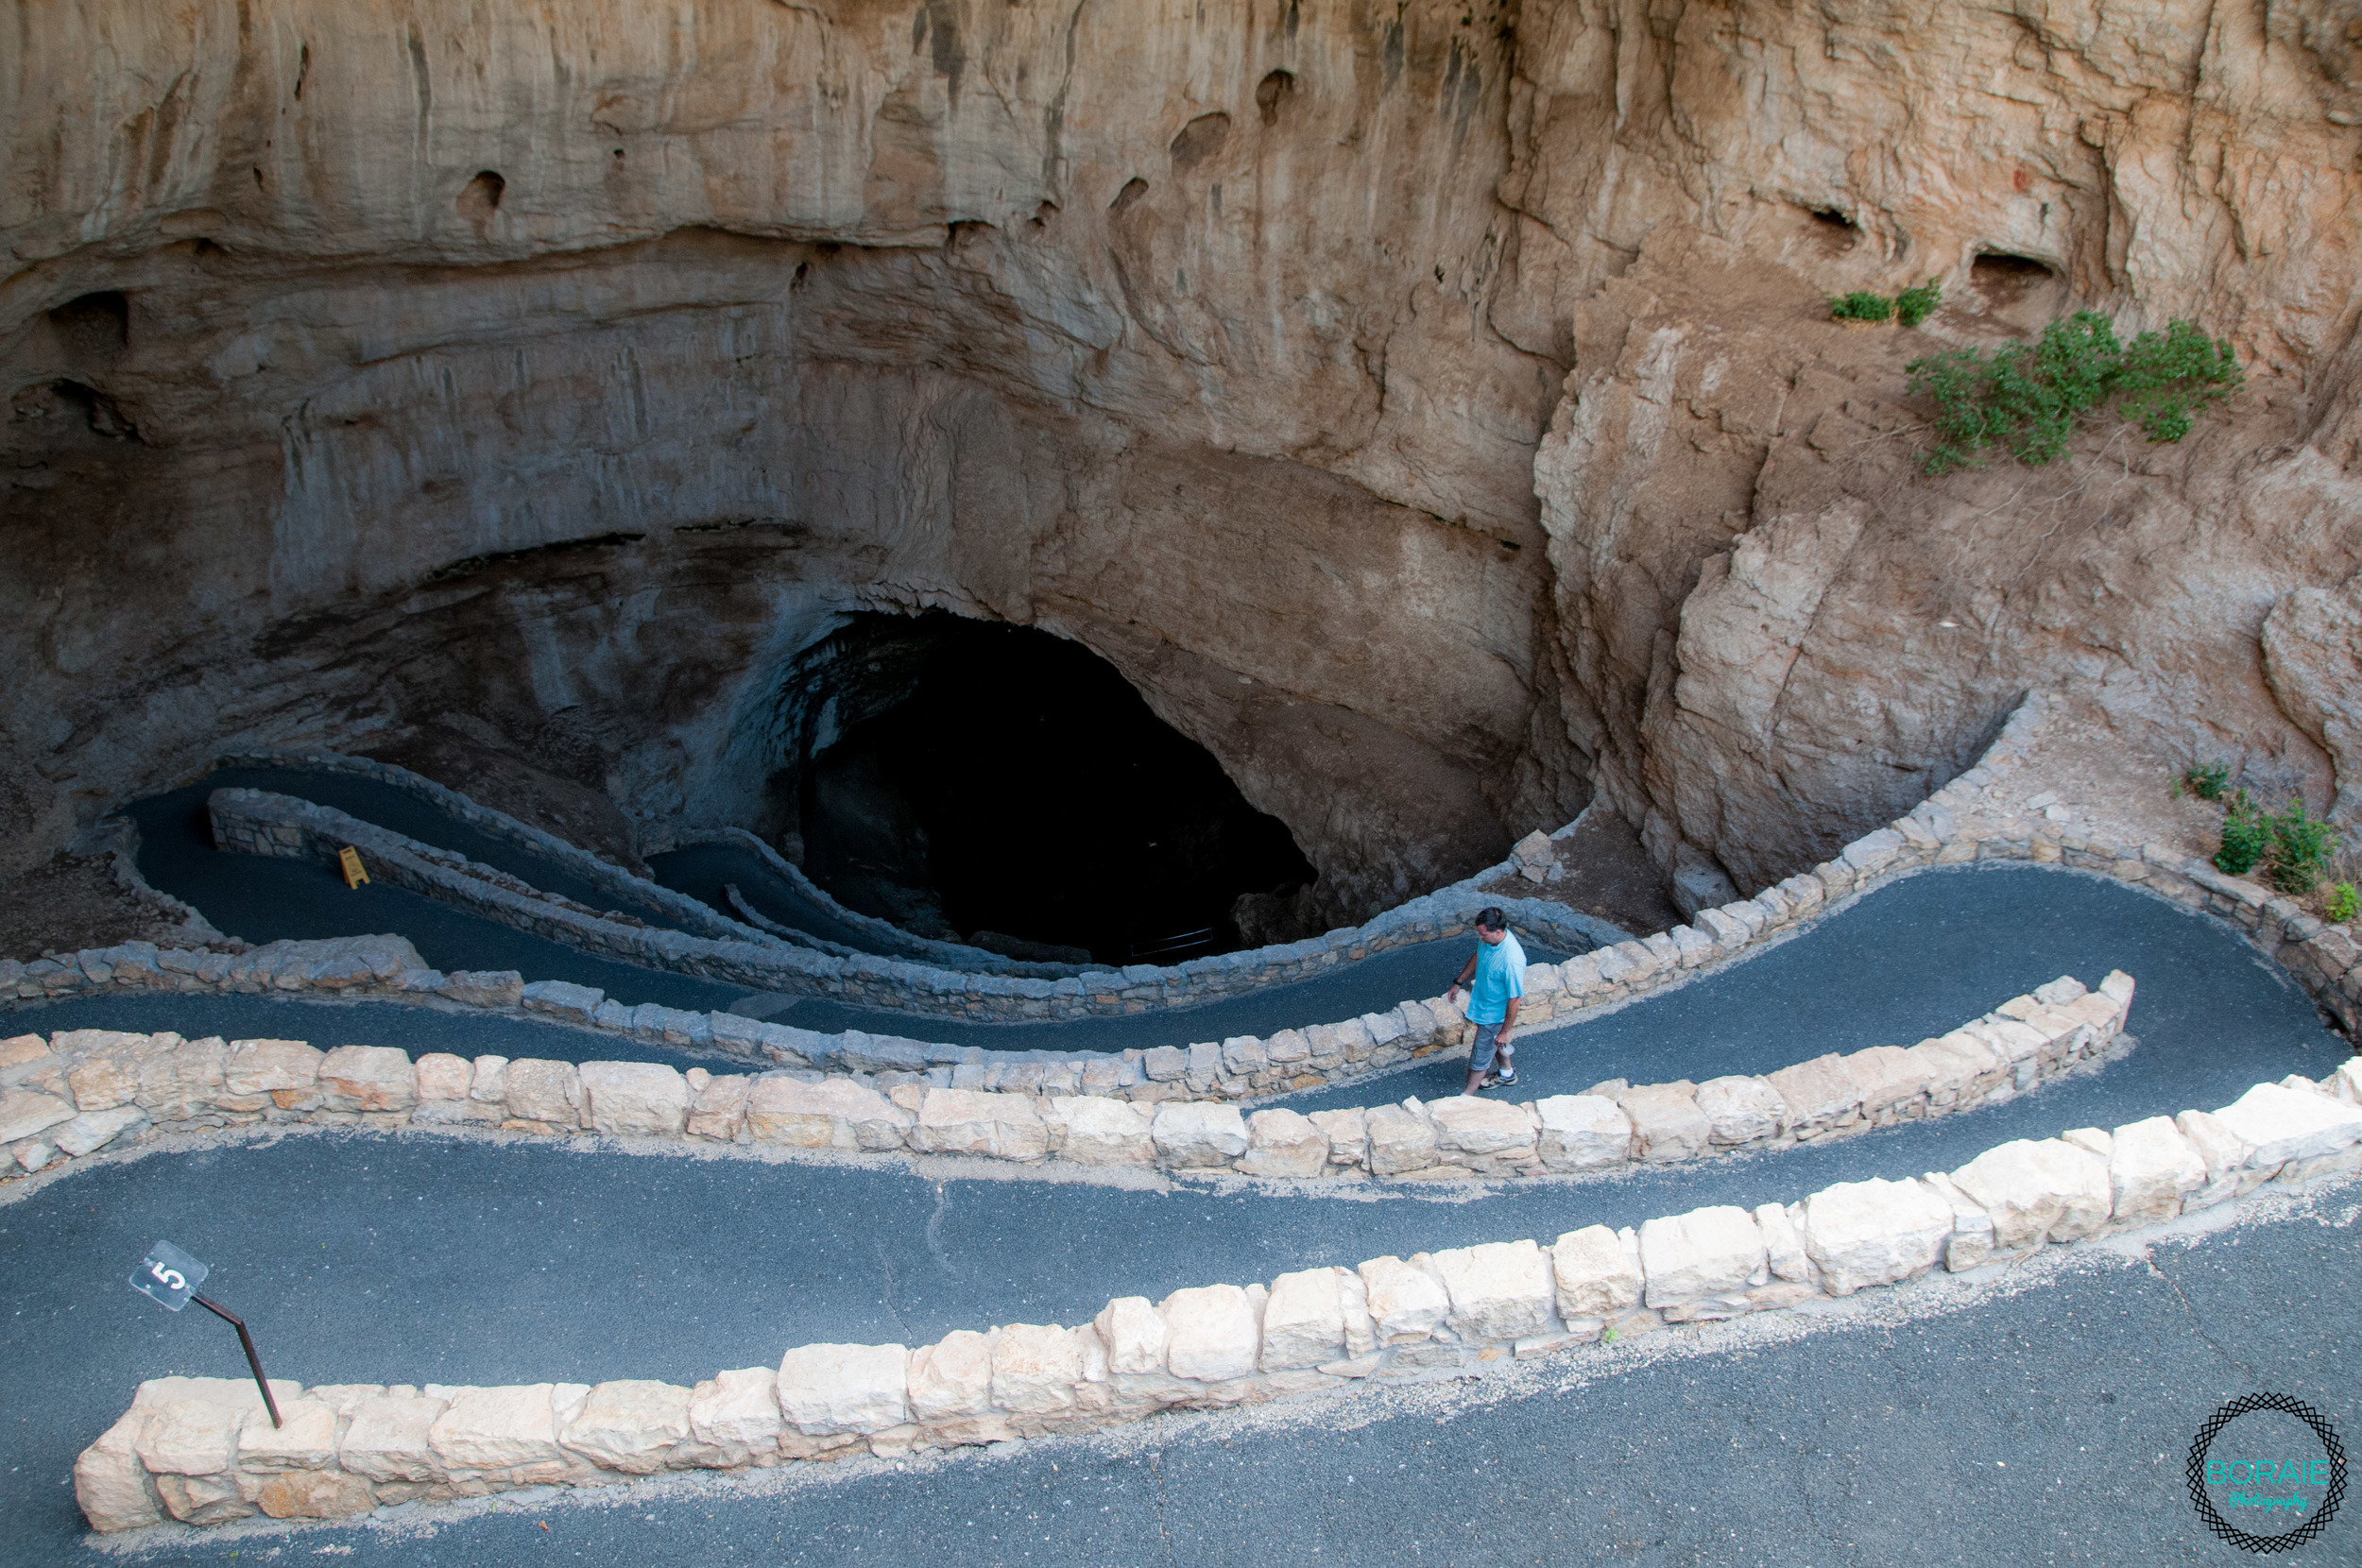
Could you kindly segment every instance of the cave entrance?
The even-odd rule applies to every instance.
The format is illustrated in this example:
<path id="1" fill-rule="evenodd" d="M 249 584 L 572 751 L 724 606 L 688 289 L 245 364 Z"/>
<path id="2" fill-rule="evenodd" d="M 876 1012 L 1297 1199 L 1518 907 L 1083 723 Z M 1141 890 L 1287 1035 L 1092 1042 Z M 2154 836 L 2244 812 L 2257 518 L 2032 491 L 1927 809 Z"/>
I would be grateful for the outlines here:
<path id="1" fill-rule="evenodd" d="M 1282 822 L 1251 807 L 1210 754 L 1163 723 L 1115 668 L 1081 645 L 1036 629 L 933 613 L 921 616 L 862 615 L 802 659 L 797 705 L 815 715 L 806 758 L 772 780 L 773 820 L 792 820 L 780 845 L 841 903 L 929 937 L 966 942 L 1020 958 L 1121 963 L 1170 963 L 1242 945 L 1232 909 L 1242 895 L 1289 895 L 1315 877 Z"/>

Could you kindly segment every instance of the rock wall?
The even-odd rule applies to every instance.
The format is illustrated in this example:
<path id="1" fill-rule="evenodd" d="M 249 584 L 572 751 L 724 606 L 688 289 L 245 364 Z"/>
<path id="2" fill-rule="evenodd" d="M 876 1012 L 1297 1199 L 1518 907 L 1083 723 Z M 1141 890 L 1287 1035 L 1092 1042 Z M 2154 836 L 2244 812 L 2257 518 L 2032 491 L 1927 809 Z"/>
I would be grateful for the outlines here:
<path id="1" fill-rule="evenodd" d="M 2187 749 L 2268 756 L 2331 798 L 2319 659 L 2263 666 L 2256 633 L 2288 592 L 2339 588 L 2357 568 L 2353 226 L 2362 81 L 2334 8 L 2251 4 L 1970 10 L 1931 6 L 1121 6 L 588 3 L 553 12 L 416 0 L 363 9 L 296 0 L 149 9 L 86 0 L 31 11 L 0 52 L 6 145 L 7 575 L 0 588 L 0 857 L 32 864 L 111 805 L 242 745 L 393 746 L 449 717 L 614 797 L 651 846 L 684 826 L 752 820 L 781 672 L 851 609 L 934 605 L 1042 624 L 1098 648 L 1297 835 L 1332 919 L 1352 918 L 1498 859 L 1512 837 L 1606 793 L 1704 905 L 1805 866 L 1963 767 L 2022 690 L 2072 683 Z M 2144 325 L 2191 314 L 2241 347 L 2251 390 L 2179 448 L 2096 432 L 2061 469 L 1919 477 L 1901 363 L 1943 342 L 1995 341 L 2075 302 Z M 1818 321 L 1817 293 L 1934 276 L 1954 302 L 1920 333 L 1846 333 Z"/>

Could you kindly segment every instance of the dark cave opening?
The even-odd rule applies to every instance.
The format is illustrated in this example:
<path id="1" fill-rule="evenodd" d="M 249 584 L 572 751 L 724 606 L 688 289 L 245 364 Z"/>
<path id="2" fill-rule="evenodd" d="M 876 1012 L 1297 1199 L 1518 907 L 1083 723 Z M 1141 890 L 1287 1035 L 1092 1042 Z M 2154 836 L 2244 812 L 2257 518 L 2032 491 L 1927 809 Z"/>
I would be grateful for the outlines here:
<path id="1" fill-rule="evenodd" d="M 2002 310 L 2034 301 L 2046 301 L 2051 295 L 2061 292 L 2062 278 L 2058 270 L 2046 263 L 2025 256 L 1989 251 L 1977 254 L 1970 271 L 1970 284 L 1994 309 Z"/>
<path id="2" fill-rule="evenodd" d="M 1022 958 L 1169 963 L 1241 945 L 1232 908 L 1242 895 L 1290 894 L 1315 877 L 1283 824 L 1251 806 L 1210 754 L 1163 723 L 1115 668 L 1081 645 L 1036 629 L 935 613 L 917 617 L 864 614 L 830 639 L 827 657 L 798 661 L 809 674 L 796 697 L 808 712 L 818 697 L 837 717 L 811 729 L 811 759 L 773 780 L 774 805 L 796 821 L 804 871 L 846 906 L 937 939 L 965 941 Z"/>

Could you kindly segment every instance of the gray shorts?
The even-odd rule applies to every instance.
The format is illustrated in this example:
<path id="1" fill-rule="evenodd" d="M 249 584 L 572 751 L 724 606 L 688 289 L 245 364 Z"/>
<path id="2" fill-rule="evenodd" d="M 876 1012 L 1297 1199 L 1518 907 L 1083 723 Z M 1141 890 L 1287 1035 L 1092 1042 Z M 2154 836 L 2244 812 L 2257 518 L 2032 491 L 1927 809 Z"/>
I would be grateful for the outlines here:
<path id="1" fill-rule="evenodd" d="M 1493 1067 L 1501 1031 L 1506 1026 L 1506 1020 L 1476 1025 L 1475 1041 L 1469 1063 L 1469 1070 L 1473 1073 L 1484 1073 Z"/>

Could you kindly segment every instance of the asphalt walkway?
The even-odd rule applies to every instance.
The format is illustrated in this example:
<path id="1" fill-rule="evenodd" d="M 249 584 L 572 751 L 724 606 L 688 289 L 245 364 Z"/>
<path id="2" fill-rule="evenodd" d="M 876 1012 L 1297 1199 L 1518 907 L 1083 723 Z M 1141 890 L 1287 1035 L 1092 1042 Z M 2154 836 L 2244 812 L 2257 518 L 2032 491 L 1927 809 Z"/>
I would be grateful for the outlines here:
<path id="1" fill-rule="evenodd" d="M 0 1268 L 12 1287 L 0 1330 L 0 1414 L 11 1428 L 0 1487 L 0 1562 L 59 1562 L 74 1551 L 70 1461 L 145 1375 L 237 1372 L 235 1341 L 216 1325 L 169 1318 L 122 1287 L 123 1271 L 160 1236 L 215 1264 L 219 1297 L 254 1321 L 274 1371 L 303 1380 L 501 1382 L 648 1376 L 686 1382 L 815 1339 L 924 1343 L 957 1326 L 1087 1320 L 1108 1296 L 1268 1278 L 1288 1269 L 1638 1219 L 1707 1203 L 1794 1199 L 1832 1181 L 1952 1167 L 2000 1140 L 2222 1102 L 2259 1080 L 2330 1071 L 2348 1052 L 2299 991 L 2225 929 L 2122 887 L 2061 872 L 1995 868 L 1911 878 L 1751 962 L 1594 1023 L 1534 1036 L 1525 1072 L 1652 1079 L 1677 1065 L 1744 1070 L 1930 1033 L 2054 974 L 2124 967 L 2140 980 L 2128 1059 L 2002 1105 L 1797 1150 L 1597 1180 L 1511 1185 L 1477 1198 L 1416 1190 L 1309 1196 L 1218 1184 L 1149 1190 L 1018 1180 L 918 1180 L 900 1167 L 801 1165 L 350 1133 L 85 1169 L 0 1210 Z M 1934 1321 L 1907 1348 L 1864 1334 L 1727 1362 L 1692 1362 L 1466 1414 L 1439 1441 L 1383 1422 L 1353 1431 L 1183 1447 L 1179 1473 L 1133 1475 L 1103 1454 L 1068 1477 L 1021 1456 L 998 1470 L 1047 1493 L 889 1477 L 788 1497 L 706 1500 L 700 1536 L 662 1546 L 614 1511 L 567 1513 L 572 1549 L 593 1560 L 805 1560 L 825 1552 L 889 1559 L 1263 1561 L 1283 1544 L 1503 1562 L 1626 1542 L 1646 1561 L 1764 1560 L 1774 1526 L 1848 1540 L 1845 1514 L 1900 1519 L 1885 1459 L 1938 1468 L 1960 1510 L 1950 1558 L 1838 1554 L 1830 1561 L 1999 1560 L 2055 1536 L 2062 1499 L 2029 1488 L 2017 1514 L 1982 1508 L 1990 1477 L 1966 1486 L 1960 1437 L 2015 1441 L 2053 1483 L 2077 1485 L 2061 1444 L 2114 1417 L 2062 1409 L 2062 1391 L 2099 1382 L 2180 1408 L 2225 1375 L 2202 1340 L 2150 1321 L 2171 1296 L 2124 1278 L 2137 1303 L 2113 1315 L 2061 1287 Z M 2217 1282 L 2279 1321 L 2265 1337 L 2316 1356 L 2352 1347 L 2352 1313 L 2320 1311 L 2362 1284 L 2353 1231 L 2270 1233 L 2288 1259 Z M 536 1022 L 226 997 L 283 1034 L 287 1016 L 419 1014 L 415 1044 L 486 1029 L 577 1039 L 585 1055 L 623 1055 L 608 1039 Z M 510 1522 L 488 1518 L 365 1551 L 407 1562 L 514 1561 Z M 1366 1509 L 1330 1507 L 1356 1468 L 1386 1485 L 1394 1534 L 1370 1539 Z M 17 1013 L 10 1024 L 85 1019 L 175 999 L 128 997 Z M 2108 1482 L 2166 1526 L 2116 1424 Z M 1822 1442 L 1827 1474 L 1760 1480 L 1755 1464 L 1790 1465 L 1798 1440 Z M 2134 1539 L 2096 1527 L 2089 1542 L 2104 1555 Z M 1224 1492 L 1260 1474 L 1245 1504 Z M 1152 1548 L 1138 1510 L 1162 1520 Z"/>
<path id="2" fill-rule="evenodd" d="M 586 884 L 569 892 L 563 871 L 539 857 L 475 832 L 402 792 L 370 780 L 277 770 L 222 770 L 199 784 L 128 808 L 141 827 L 140 869 L 152 885 L 201 910 L 216 928 L 252 943 L 396 932 L 410 940 L 429 964 L 443 970 L 515 970 L 529 980 L 555 980 L 592 986 L 625 1004 L 655 1003 L 694 1011 L 737 1009 L 781 1024 L 827 1032 L 855 1030 L 999 1050 L 1148 1048 L 1328 1021 L 1390 1008 L 1406 997 L 1433 995 L 1446 984 L 1467 950 L 1467 939 L 1391 949 L 1305 980 L 1263 987 L 1229 999 L 1112 1018 L 984 1024 L 890 1008 L 853 1006 L 817 997 L 792 997 L 605 960 L 391 885 L 373 883 L 351 890 L 326 862 L 232 854 L 213 848 L 204 803 L 213 789 L 236 785 L 291 792 L 455 851 L 604 910 L 615 903 Z M 1538 962 L 1553 962 L 1566 954 L 1532 942 L 1528 952 Z"/>
<path id="3" fill-rule="evenodd" d="M 652 877 L 661 885 L 697 899 L 729 919 L 745 920 L 728 900 L 725 888 L 732 883 L 758 912 L 776 923 L 810 936 L 872 953 L 909 957 L 919 950 L 915 944 L 898 944 L 880 939 L 875 932 L 848 921 L 811 897 L 757 855 L 731 843 L 712 842 L 687 845 L 647 858 Z"/>

